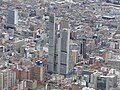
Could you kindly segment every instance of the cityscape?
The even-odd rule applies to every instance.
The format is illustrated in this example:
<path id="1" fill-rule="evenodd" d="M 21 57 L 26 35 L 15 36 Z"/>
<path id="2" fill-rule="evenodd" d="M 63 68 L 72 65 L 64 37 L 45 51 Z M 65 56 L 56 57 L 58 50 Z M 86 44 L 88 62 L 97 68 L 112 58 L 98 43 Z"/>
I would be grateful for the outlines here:
<path id="1" fill-rule="evenodd" d="M 120 90 L 120 0 L 0 0 L 0 90 Z"/>

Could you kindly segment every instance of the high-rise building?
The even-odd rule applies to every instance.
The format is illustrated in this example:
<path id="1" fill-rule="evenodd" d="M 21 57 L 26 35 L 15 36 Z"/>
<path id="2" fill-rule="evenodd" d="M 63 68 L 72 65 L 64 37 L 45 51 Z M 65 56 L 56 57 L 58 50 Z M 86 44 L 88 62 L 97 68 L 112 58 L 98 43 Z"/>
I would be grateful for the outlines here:
<path id="1" fill-rule="evenodd" d="M 54 73 L 57 71 L 55 69 L 58 67 L 54 64 L 56 64 L 56 52 L 55 54 L 56 50 L 56 42 L 57 44 L 56 39 L 56 29 L 55 18 L 56 20 L 55 14 L 51 14 L 49 17 L 49 49 L 48 62 L 48 72 Z"/>
<path id="2" fill-rule="evenodd" d="M 60 31 L 60 37 L 58 39 L 58 73 L 61 74 L 68 74 L 69 72 L 72 68 L 72 61 L 71 56 L 70 52 L 71 54 L 70 43 L 70 29 L 64 28 Z"/>
<path id="3" fill-rule="evenodd" d="M 16 79 L 16 75 L 15 71 L 13 71 L 9 69 L 4 69 L 6 70 L 1 70 L 0 73 L 0 90 L 7 90 L 15 85 Z"/>
<path id="4" fill-rule="evenodd" d="M 70 35 L 69 22 L 65 20 L 61 20 L 60 24 L 57 24 L 56 23 L 55 17 L 56 18 L 54 14 L 52 14 L 51 16 L 50 14 L 49 23 L 49 48 L 48 63 L 48 71 L 54 73 L 63 74 L 67 74 L 71 68 L 72 66 L 72 61 L 70 57 Z M 59 26 L 60 25 L 60 28 Z"/>
<path id="5" fill-rule="evenodd" d="M 86 58 L 86 38 L 82 38 L 80 46 L 80 54 L 82 54 L 83 58 Z"/>
<path id="6" fill-rule="evenodd" d="M 11 28 L 16 26 L 17 24 L 18 26 L 18 10 L 13 8 L 9 8 L 8 10 L 7 17 L 6 25 L 8 29 L 10 27 Z"/>

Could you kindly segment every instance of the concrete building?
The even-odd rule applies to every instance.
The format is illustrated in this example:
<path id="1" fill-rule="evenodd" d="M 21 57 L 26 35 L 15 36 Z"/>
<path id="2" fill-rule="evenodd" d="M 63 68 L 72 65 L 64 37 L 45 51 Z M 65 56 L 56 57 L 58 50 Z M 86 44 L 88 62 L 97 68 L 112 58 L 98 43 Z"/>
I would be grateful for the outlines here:
<path id="1" fill-rule="evenodd" d="M 82 54 L 82 57 L 85 58 L 86 58 L 86 38 L 82 37 L 80 43 L 80 54 Z"/>
<path id="2" fill-rule="evenodd" d="M 58 39 L 58 72 L 61 74 L 65 74 L 69 73 L 69 72 L 72 68 L 73 63 L 71 59 L 70 52 L 71 54 L 70 43 L 70 29 L 65 29 L 65 27 L 62 31 L 61 29 L 60 36 Z"/>
<path id="3" fill-rule="evenodd" d="M 1 70 L 0 73 L 0 90 L 7 90 L 15 85 L 16 81 L 16 72 L 13 71 L 9 69 L 4 69 L 6 70 Z"/>
<path id="4" fill-rule="evenodd" d="M 18 26 L 18 10 L 13 8 L 9 8 L 8 11 L 7 15 L 7 19 L 6 24 L 7 28 L 14 28 L 17 24 Z"/>
<path id="5" fill-rule="evenodd" d="M 98 89 L 99 90 L 111 90 L 111 89 L 115 90 L 115 89 L 117 86 L 117 75 L 109 74 L 111 75 L 104 75 L 98 72 L 99 73 L 93 73 L 93 75 L 91 77 L 91 83 L 94 83 L 94 88 Z"/>
<path id="6" fill-rule="evenodd" d="M 69 22 L 65 20 L 62 20 L 60 23 L 60 27 L 54 22 L 56 22 L 55 19 L 56 19 L 55 15 L 52 15 L 51 17 L 50 15 L 49 26 L 50 24 L 49 28 L 50 26 L 49 37 L 49 48 L 48 63 L 48 71 L 55 73 L 63 74 L 67 74 L 71 68 L 72 66 L 72 60 L 70 58 L 70 35 Z"/>
<path id="7" fill-rule="evenodd" d="M 104 90 L 111 90 L 112 88 L 116 88 L 117 86 L 117 77 L 118 76 L 114 75 L 107 76 L 102 75 L 98 77 L 97 80 L 97 89 Z"/>
<path id="8" fill-rule="evenodd" d="M 57 56 L 56 58 L 56 42 L 57 44 L 56 39 L 56 26 L 55 21 L 56 19 L 55 14 L 51 14 L 49 18 L 49 48 L 48 61 L 48 72 L 56 73 L 58 71 L 54 69 L 58 68 L 57 67 L 55 64 Z"/>

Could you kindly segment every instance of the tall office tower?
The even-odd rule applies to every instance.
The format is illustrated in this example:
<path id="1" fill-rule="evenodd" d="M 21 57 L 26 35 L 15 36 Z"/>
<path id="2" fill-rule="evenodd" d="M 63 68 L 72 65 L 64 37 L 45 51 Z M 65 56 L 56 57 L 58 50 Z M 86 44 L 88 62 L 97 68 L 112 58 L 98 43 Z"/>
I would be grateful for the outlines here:
<path id="1" fill-rule="evenodd" d="M 64 20 L 59 23 L 61 24 L 56 24 L 56 19 L 55 14 L 51 14 L 53 15 L 50 15 L 49 20 L 49 48 L 48 63 L 48 72 L 56 73 L 61 74 L 67 74 L 71 68 L 72 66 L 72 61 L 70 57 L 70 46 L 69 48 L 70 43 L 69 45 L 70 39 L 70 35 L 69 22 Z"/>
<path id="2" fill-rule="evenodd" d="M 6 25 L 8 28 L 11 27 L 16 27 L 14 26 L 18 25 L 18 10 L 13 8 L 9 8 L 8 10 L 7 17 Z"/>
<path id="3" fill-rule="evenodd" d="M 71 54 L 70 50 L 71 52 L 70 47 L 70 29 L 66 28 L 65 28 L 63 29 L 62 29 L 58 38 L 58 73 L 60 74 L 64 74 L 64 75 L 69 73 L 69 72 L 72 68 L 72 59 L 70 57 L 70 52 Z"/>
<path id="4" fill-rule="evenodd" d="M 81 41 L 80 50 L 80 54 L 82 54 L 83 58 L 86 58 L 86 38 L 82 37 L 84 38 L 80 38 L 83 39 Z"/>
<path id="5" fill-rule="evenodd" d="M 55 23 L 55 14 L 51 14 L 49 17 L 49 49 L 48 62 L 48 72 L 56 73 L 57 71 L 56 72 L 57 64 L 56 66 L 57 62 L 56 64 L 57 59 L 55 58 L 57 58 L 56 55 L 56 47 L 57 49 L 56 44 L 57 44 L 56 40 L 57 42 L 56 38 L 57 34 L 56 36 L 57 33 L 56 28 L 57 25 Z"/>
<path id="6" fill-rule="evenodd" d="M 58 53 L 57 51 L 58 55 L 58 73 L 60 74 L 64 74 L 65 75 L 69 73 L 73 66 L 72 55 L 71 56 L 72 52 L 72 48 L 70 46 L 70 25 L 68 20 L 61 20 L 60 25 L 60 30 L 58 36 L 58 41 L 57 39 L 58 43 L 57 45 L 58 49 Z"/>

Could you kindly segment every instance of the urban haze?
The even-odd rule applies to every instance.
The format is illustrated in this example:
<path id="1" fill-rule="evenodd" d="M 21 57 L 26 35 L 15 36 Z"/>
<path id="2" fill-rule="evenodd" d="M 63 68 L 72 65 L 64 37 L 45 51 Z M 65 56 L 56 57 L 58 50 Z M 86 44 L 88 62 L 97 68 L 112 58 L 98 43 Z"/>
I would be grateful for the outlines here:
<path id="1" fill-rule="evenodd" d="M 0 0 L 0 90 L 120 90 L 120 0 Z"/>

